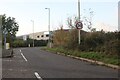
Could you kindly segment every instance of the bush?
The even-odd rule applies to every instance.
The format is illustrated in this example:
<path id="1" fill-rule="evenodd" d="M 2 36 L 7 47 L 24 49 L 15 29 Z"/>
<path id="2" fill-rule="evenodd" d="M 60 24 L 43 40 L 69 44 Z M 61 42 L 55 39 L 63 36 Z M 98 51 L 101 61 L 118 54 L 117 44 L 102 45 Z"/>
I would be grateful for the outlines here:
<path id="1" fill-rule="evenodd" d="M 24 45 L 24 41 L 22 40 L 16 40 L 13 42 L 13 46 L 11 47 L 23 47 Z"/>
<path id="2" fill-rule="evenodd" d="M 48 42 L 47 40 L 34 40 L 34 44 L 36 47 L 41 46 L 46 46 Z"/>
<path id="3" fill-rule="evenodd" d="M 24 41 L 21 39 L 17 39 L 13 42 L 12 47 L 16 48 L 17 47 L 28 47 L 29 43 L 32 48 L 33 44 L 33 40 L 31 39 L 27 39 L 29 40 Z M 46 46 L 48 42 L 47 40 L 34 40 L 34 45 L 35 47 L 42 46 Z"/>
<path id="4" fill-rule="evenodd" d="M 107 54 L 111 54 L 114 55 L 112 54 L 117 55 L 120 53 L 120 40 L 112 40 L 108 42 L 104 45 L 105 47 L 105 53 Z"/>
<path id="5" fill-rule="evenodd" d="M 111 55 L 112 54 L 116 55 L 120 53 L 120 32 L 109 32 L 105 33 L 104 31 L 90 32 L 86 32 L 81 30 L 81 42 L 79 46 L 78 41 L 78 31 L 77 29 L 73 29 L 66 31 L 62 29 L 57 31 L 56 31 L 53 37 L 54 47 L 62 47 L 67 49 L 76 50 L 76 49 L 80 51 L 84 51 L 88 52 L 86 51 L 99 52 L 109 54 Z"/>

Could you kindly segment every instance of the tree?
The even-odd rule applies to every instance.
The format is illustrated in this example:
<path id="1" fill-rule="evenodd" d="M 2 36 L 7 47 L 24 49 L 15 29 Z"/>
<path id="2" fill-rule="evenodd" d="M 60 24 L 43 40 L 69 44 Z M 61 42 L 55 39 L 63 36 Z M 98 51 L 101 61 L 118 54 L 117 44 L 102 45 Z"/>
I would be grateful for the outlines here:
<path id="1" fill-rule="evenodd" d="M 94 11 L 91 10 L 91 8 L 89 8 L 89 12 L 87 13 L 88 14 L 83 16 L 83 19 L 82 19 L 84 23 L 84 24 L 87 27 L 88 31 L 91 31 L 92 32 L 92 31 L 95 31 L 95 28 L 94 29 L 92 28 L 92 19 L 94 15 Z M 84 11 L 87 11 L 84 9 Z M 86 14 L 84 13 L 84 14 Z M 87 16 L 88 15 L 88 16 Z"/>
<path id="2" fill-rule="evenodd" d="M 2 29 L 3 36 L 5 34 L 5 30 L 6 30 L 7 34 L 6 34 L 7 42 L 11 43 L 16 36 L 16 32 L 18 31 L 19 26 L 16 21 L 15 18 L 12 17 L 6 17 L 5 13 L 4 15 L 2 15 L 2 28 L 1 29 Z M 4 39 L 3 40 L 4 40 Z M 4 42 L 4 41 L 3 41 Z"/>
<path id="3" fill-rule="evenodd" d="M 79 20 L 79 18 L 75 16 L 73 19 L 69 17 L 67 19 L 67 24 L 70 29 L 75 29 L 76 27 L 76 22 L 80 21 Z"/>
<path id="4" fill-rule="evenodd" d="M 84 24 L 83 25 L 87 27 L 88 31 L 92 32 L 96 32 L 96 28 L 93 28 L 92 25 L 92 19 L 94 15 L 94 10 L 93 12 L 91 8 L 90 7 L 88 12 L 87 10 L 87 14 L 83 13 L 86 14 L 81 16 L 80 15 L 81 19 L 80 21 Z M 79 21 L 79 18 L 75 16 L 73 19 L 69 17 L 67 19 L 67 24 L 70 29 L 75 29 L 77 27 L 75 25 L 77 24 L 75 23 Z M 86 11 L 85 9 L 84 11 Z"/>

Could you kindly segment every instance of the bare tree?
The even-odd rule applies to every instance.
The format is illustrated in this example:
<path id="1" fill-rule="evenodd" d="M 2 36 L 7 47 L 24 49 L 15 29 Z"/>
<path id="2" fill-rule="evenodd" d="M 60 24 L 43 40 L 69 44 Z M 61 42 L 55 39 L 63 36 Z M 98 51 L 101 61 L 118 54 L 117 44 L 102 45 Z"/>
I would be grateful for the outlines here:
<path id="1" fill-rule="evenodd" d="M 90 7 L 88 14 L 83 16 L 83 21 L 85 26 L 87 26 L 88 31 L 92 31 L 93 30 L 92 25 L 92 19 L 94 15 L 94 11 L 90 10 L 92 9 Z M 86 12 L 85 8 L 84 11 Z M 85 13 L 84 12 L 84 14 L 85 14 Z M 88 15 L 88 16 L 87 17 L 87 15 Z"/>

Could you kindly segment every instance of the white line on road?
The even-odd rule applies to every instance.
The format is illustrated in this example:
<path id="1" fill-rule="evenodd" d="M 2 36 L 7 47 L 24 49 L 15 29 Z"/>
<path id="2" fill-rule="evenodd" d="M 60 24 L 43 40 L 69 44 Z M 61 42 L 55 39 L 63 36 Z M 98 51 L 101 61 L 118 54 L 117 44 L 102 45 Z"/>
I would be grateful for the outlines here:
<path id="1" fill-rule="evenodd" d="M 27 61 L 27 60 L 23 54 L 22 52 L 21 54 L 25 61 Z"/>
<path id="2" fill-rule="evenodd" d="M 21 53 L 21 50 L 20 51 Z"/>
<path id="3" fill-rule="evenodd" d="M 34 73 L 38 80 L 42 80 L 42 79 L 36 71 L 35 73 Z"/>

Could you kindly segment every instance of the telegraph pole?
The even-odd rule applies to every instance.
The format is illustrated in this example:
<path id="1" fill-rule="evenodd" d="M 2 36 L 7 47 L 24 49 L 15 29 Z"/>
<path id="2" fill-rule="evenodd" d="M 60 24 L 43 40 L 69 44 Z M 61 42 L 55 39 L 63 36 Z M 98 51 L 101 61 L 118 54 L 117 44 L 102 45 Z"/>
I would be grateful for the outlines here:
<path id="1" fill-rule="evenodd" d="M 80 35 L 81 37 L 80 32 L 80 31 L 83 27 L 83 25 L 80 19 L 80 0 L 78 0 L 78 20 L 76 21 L 76 25 L 75 25 L 78 30 L 78 42 L 79 40 L 78 44 L 80 45 L 81 41 Z"/>
<path id="2" fill-rule="evenodd" d="M 78 21 L 80 22 L 80 0 L 78 0 L 78 18 L 79 20 Z M 80 40 L 80 29 L 78 29 L 78 33 L 79 39 L 79 45 L 81 41 Z"/>

